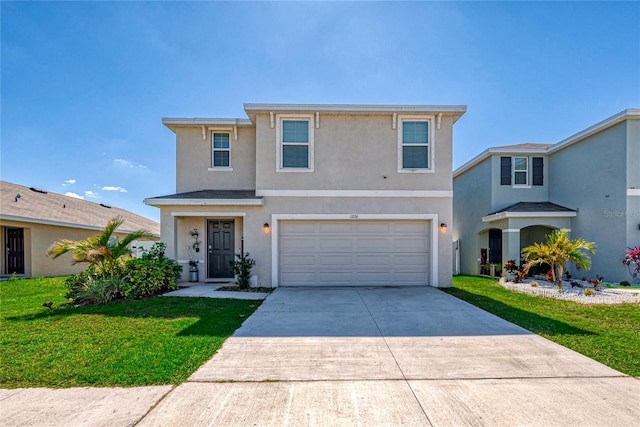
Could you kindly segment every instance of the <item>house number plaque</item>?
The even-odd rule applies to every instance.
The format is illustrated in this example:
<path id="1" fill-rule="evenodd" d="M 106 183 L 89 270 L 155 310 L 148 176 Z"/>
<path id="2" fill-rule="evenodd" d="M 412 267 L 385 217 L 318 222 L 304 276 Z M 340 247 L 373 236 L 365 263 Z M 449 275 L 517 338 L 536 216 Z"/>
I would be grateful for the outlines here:
<path id="1" fill-rule="evenodd" d="M 351 214 L 349 218 L 352 219 L 357 219 L 359 218 L 358 214 Z"/>

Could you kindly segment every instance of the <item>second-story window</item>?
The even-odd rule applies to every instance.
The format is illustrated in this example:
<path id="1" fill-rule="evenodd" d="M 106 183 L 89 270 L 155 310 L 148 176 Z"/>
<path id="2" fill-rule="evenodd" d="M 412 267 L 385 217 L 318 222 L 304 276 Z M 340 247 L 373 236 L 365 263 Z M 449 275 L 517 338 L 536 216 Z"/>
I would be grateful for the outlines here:
<path id="1" fill-rule="evenodd" d="M 282 120 L 282 168 L 309 168 L 309 122 L 305 120 Z"/>
<path id="2" fill-rule="evenodd" d="M 431 120 L 424 116 L 399 116 L 398 127 L 398 172 L 404 173 L 421 172 L 433 172 L 432 137 Z"/>
<path id="3" fill-rule="evenodd" d="M 277 171 L 282 172 L 313 172 L 313 137 L 314 133 L 313 131 L 314 121 L 311 115 L 280 115 L 278 118 L 277 135 L 278 148 L 277 159 Z"/>
<path id="4" fill-rule="evenodd" d="M 513 179 L 514 185 L 528 185 L 528 157 L 513 157 Z"/>
<path id="5" fill-rule="evenodd" d="M 212 168 L 230 168 L 230 138 L 229 133 L 223 132 L 213 132 L 212 161 Z"/>

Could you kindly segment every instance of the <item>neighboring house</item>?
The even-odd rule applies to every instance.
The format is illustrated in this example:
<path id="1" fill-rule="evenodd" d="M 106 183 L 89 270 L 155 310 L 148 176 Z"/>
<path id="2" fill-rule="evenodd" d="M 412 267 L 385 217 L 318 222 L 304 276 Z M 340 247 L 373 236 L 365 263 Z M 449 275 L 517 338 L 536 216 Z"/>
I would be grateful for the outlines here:
<path id="1" fill-rule="evenodd" d="M 176 133 L 176 194 L 146 199 L 144 203 L 161 208 L 161 238 L 168 246 L 167 254 L 186 266 L 190 259 L 199 261 L 200 279 L 207 281 L 228 281 L 234 278 L 228 262 L 244 248 L 256 262 L 254 283 L 264 286 L 430 285 L 441 287 L 451 286 L 452 160 L 452 126 L 467 110 L 463 106 L 243 104 L 249 119 L 164 118 L 162 123 Z M 200 234 L 197 240 L 193 236 L 194 229 Z"/>
<path id="2" fill-rule="evenodd" d="M 144 228 L 159 236 L 160 225 L 156 222 L 122 209 L 7 182 L 0 180 L 0 229 L 3 241 L 0 271 L 1 276 L 17 275 L 22 277 L 55 276 L 74 274 L 86 268 L 86 264 L 72 265 L 71 254 L 66 254 L 56 259 L 44 255 L 51 244 L 60 239 L 81 240 L 98 234 L 114 216 L 122 216 L 125 221 L 122 228 L 115 235 L 120 237 L 140 228 Z M 149 247 L 151 243 L 138 242 L 138 246 Z"/>
<path id="3" fill-rule="evenodd" d="M 588 273 L 577 271 L 569 265 L 573 277 L 593 277 L 599 275 L 610 281 L 628 280 L 631 276 L 621 262 L 625 248 L 640 245 L 640 109 L 628 109 L 555 144 L 522 144 L 488 149 L 454 172 L 454 247 L 458 248 L 459 272 L 465 274 L 488 274 L 508 260 L 520 260 L 521 249 L 536 242 L 543 242 L 552 229 L 568 229 L 572 238 L 581 238 L 597 243 L 597 252 L 592 258 L 592 269 Z"/>

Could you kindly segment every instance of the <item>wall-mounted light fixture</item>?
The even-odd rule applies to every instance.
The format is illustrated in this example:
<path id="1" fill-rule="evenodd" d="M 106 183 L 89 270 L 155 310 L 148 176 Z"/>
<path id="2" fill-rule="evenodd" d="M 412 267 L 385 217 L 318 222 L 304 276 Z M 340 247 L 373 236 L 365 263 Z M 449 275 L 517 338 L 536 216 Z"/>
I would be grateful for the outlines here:
<path id="1" fill-rule="evenodd" d="M 268 223 L 264 223 L 263 228 L 263 229 L 265 233 L 269 233 L 270 231 L 270 225 Z"/>
<path id="2" fill-rule="evenodd" d="M 193 249 L 197 252 L 199 252 L 199 243 L 200 243 L 198 239 L 199 235 L 197 228 L 194 228 L 194 229 L 190 231 L 190 234 L 195 240 L 194 244 L 192 245 Z"/>
<path id="3" fill-rule="evenodd" d="M 447 224 L 445 223 L 441 223 L 440 226 L 440 231 L 442 232 L 446 232 L 447 228 Z"/>

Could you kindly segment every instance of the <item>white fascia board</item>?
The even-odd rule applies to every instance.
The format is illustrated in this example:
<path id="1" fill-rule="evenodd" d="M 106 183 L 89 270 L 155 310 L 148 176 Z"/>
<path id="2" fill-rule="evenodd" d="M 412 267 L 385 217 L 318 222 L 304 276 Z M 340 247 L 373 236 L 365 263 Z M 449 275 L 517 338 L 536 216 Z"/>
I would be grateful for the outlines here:
<path id="1" fill-rule="evenodd" d="M 171 214 L 172 217 L 245 217 L 247 212 L 225 212 L 193 211 L 172 211 Z"/>
<path id="2" fill-rule="evenodd" d="M 375 198 L 373 197 L 388 198 L 453 198 L 453 191 L 447 190 L 256 190 L 256 196 L 273 197 L 348 197 L 352 198 L 356 197 Z"/>
<path id="3" fill-rule="evenodd" d="M 563 218 L 576 217 L 578 213 L 574 212 L 502 212 L 482 217 L 482 222 L 491 222 L 496 221 L 507 218 Z"/>
<path id="4" fill-rule="evenodd" d="M 70 223 L 58 221 L 40 219 L 24 217 L 9 215 L 0 215 L 0 220 L 22 222 L 36 224 L 56 226 L 69 228 L 73 228 L 91 230 L 96 230 L 101 231 L 105 228 L 101 226 L 95 226 L 82 224 Z M 116 229 L 116 233 L 130 234 L 136 232 L 133 230 Z M 158 238 L 161 236 L 158 234 L 152 233 L 153 236 Z"/>
<path id="5" fill-rule="evenodd" d="M 200 126 L 227 126 L 250 127 L 254 126 L 250 119 L 228 118 L 163 118 L 162 123 L 168 128 L 174 131 L 177 127 Z"/>
<path id="6" fill-rule="evenodd" d="M 531 148 L 509 149 L 502 147 L 494 147 L 485 150 L 481 153 L 460 167 L 453 172 L 453 179 L 469 170 L 486 159 L 494 155 L 507 155 L 511 156 L 539 154 L 540 155 L 548 155 L 548 149 L 542 148 Z"/>
<path id="7" fill-rule="evenodd" d="M 166 206 L 170 205 L 183 206 L 229 206 L 252 205 L 259 206 L 263 205 L 262 199 L 182 199 L 178 198 L 174 199 L 159 199 L 150 198 L 144 199 L 144 203 L 151 206 Z"/>
<path id="8" fill-rule="evenodd" d="M 558 151 L 584 139 L 592 135 L 602 131 L 621 122 L 622 122 L 629 118 L 640 118 L 640 109 L 626 109 L 606 119 L 583 130 L 549 147 L 548 152 L 551 153 Z"/>
<path id="9" fill-rule="evenodd" d="M 366 112 L 370 113 L 377 112 L 382 113 L 405 112 L 434 112 L 453 113 L 463 115 L 467 109 L 467 105 L 387 105 L 365 104 L 273 104 L 251 103 L 245 103 L 244 106 L 245 111 L 259 112 L 264 111 L 309 111 L 313 112 L 317 111 L 324 112 Z"/>
<path id="10" fill-rule="evenodd" d="M 631 189 L 627 189 L 627 196 L 640 196 L 640 189 L 633 189 L 629 188 Z"/>

